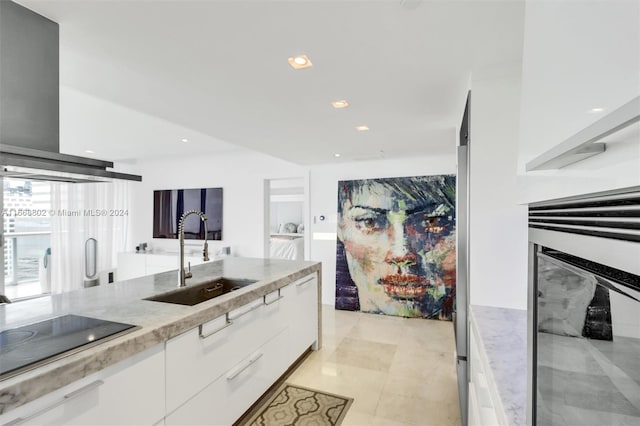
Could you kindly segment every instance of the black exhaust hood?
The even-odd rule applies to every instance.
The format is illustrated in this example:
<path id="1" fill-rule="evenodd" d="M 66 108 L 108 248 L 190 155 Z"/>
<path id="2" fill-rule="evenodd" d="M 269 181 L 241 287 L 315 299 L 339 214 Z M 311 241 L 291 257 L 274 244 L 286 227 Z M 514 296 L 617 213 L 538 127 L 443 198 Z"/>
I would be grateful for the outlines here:
<path id="1" fill-rule="evenodd" d="M 0 145 L 0 176 L 37 180 L 79 183 L 101 182 L 110 181 L 114 179 L 124 180 L 141 181 L 141 176 L 106 170 L 114 166 L 112 162 L 50 152 L 6 145 Z"/>
<path id="2" fill-rule="evenodd" d="M 0 0 L 0 176 L 75 183 L 119 180 L 142 181 L 141 176 L 122 173 L 110 170 L 114 166 L 112 162 L 64 154 L 59 152 L 59 28 L 58 24 L 12 1 Z"/>

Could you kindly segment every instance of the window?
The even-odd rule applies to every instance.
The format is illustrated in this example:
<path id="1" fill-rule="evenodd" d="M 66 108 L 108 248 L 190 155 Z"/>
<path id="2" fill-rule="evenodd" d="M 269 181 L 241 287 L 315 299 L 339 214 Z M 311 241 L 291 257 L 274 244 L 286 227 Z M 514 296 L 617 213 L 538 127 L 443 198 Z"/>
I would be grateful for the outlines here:
<path id="1" fill-rule="evenodd" d="M 47 254 L 50 254 L 51 224 L 49 212 L 51 205 L 51 190 L 50 183 L 25 180 L 4 178 L 2 182 L 3 186 L 3 227 L 4 243 L 3 250 L 4 276 L 4 288 L 0 288 L 0 292 L 6 295 L 11 300 L 35 296 L 49 292 L 50 284 L 50 271 Z"/>

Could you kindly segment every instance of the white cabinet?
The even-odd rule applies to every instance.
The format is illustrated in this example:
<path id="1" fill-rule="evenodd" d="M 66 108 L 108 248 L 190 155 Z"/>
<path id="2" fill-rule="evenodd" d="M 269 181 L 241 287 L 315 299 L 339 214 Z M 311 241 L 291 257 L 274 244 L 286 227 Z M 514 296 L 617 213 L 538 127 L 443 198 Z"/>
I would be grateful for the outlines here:
<path id="1" fill-rule="evenodd" d="M 117 279 L 121 281 L 174 270 L 178 271 L 179 265 L 179 254 L 140 253 L 122 252 L 118 253 L 117 274 Z M 198 255 L 187 255 L 184 260 L 185 268 L 190 262 L 192 266 L 204 263 L 202 256 Z"/>
<path id="2" fill-rule="evenodd" d="M 237 363 L 242 356 L 259 347 L 270 337 L 267 323 L 263 318 L 266 307 L 261 299 L 215 319 L 170 340 L 166 344 L 167 382 L 167 412 L 170 413 Z"/>
<path id="3" fill-rule="evenodd" d="M 289 345 L 291 345 L 294 358 L 290 361 L 295 361 L 299 354 L 318 340 L 318 285 L 317 276 L 314 274 L 301 279 L 290 285 L 281 289 L 284 304 L 286 311 L 285 315 L 290 328 L 291 333 Z"/>
<path id="4" fill-rule="evenodd" d="M 285 372 L 288 366 L 286 359 L 287 331 L 283 330 L 279 335 L 241 359 L 235 359 L 236 363 L 220 377 L 184 405 L 166 418 L 166 426 L 191 425 L 211 425 L 220 426 L 233 424 L 274 382 L 281 375 Z"/>
<path id="5" fill-rule="evenodd" d="M 469 353 L 470 357 L 469 364 L 470 372 L 469 395 L 469 426 L 507 425 L 507 421 L 498 394 L 496 386 L 492 378 L 487 359 L 482 347 L 477 328 L 473 319 L 473 314 L 471 314 L 471 325 Z"/>
<path id="6" fill-rule="evenodd" d="M 231 425 L 274 383 L 307 348 L 314 345 L 318 338 L 318 282 L 316 272 L 199 327 L 168 341 L 166 345 L 167 373 L 167 410 L 166 425 Z"/>
<path id="7" fill-rule="evenodd" d="M 179 255 L 155 254 L 144 254 L 142 255 L 145 259 L 145 275 L 149 275 L 179 269 Z M 185 268 L 190 260 L 193 266 L 195 261 L 185 256 Z"/>
<path id="8" fill-rule="evenodd" d="M 117 262 L 117 269 L 116 276 L 118 281 L 126 280 L 141 277 L 146 275 L 146 258 L 144 254 L 130 253 L 118 253 Z"/>
<path id="9" fill-rule="evenodd" d="M 159 345 L 112 366 L 86 377 L 16 409 L 0 417 L 0 424 L 15 425 L 112 425 L 123 424 L 148 425 L 161 424 L 165 413 L 164 390 L 164 377 L 165 369 L 163 345 Z"/>

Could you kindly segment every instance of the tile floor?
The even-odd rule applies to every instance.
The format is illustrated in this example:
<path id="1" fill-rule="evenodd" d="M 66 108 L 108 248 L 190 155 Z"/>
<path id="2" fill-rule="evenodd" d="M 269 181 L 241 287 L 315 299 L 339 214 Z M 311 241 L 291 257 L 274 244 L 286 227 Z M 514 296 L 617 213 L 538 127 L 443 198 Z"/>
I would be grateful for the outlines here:
<path id="1" fill-rule="evenodd" d="M 451 426 L 460 424 L 455 362 L 453 324 L 449 322 L 432 320 L 412 319 L 334 310 L 332 306 L 323 306 L 323 348 L 311 354 L 287 379 L 289 383 L 350 397 L 355 400 L 341 426 Z"/>

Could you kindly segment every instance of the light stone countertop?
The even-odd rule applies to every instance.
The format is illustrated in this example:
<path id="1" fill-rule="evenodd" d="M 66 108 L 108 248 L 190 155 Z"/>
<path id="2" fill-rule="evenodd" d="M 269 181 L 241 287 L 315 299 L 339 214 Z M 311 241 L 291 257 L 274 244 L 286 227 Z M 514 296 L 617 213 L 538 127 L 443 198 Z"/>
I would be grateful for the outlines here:
<path id="1" fill-rule="evenodd" d="M 510 426 L 526 426 L 527 379 L 527 311 L 486 306 L 472 305 L 471 309 L 497 389 L 507 421 Z"/>
<path id="2" fill-rule="evenodd" d="M 193 278 L 187 281 L 188 285 L 194 285 L 219 277 L 254 279 L 257 283 L 193 306 L 187 306 L 143 300 L 148 297 L 177 289 L 178 275 L 177 270 L 114 283 L 0 306 L 0 330 L 6 330 L 68 314 L 73 314 L 136 325 L 138 329 L 52 362 L 7 379 L 0 381 L 0 415 L 15 408 L 134 355 L 263 296 L 314 272 L 320 274 L 321 266 L 320 262 L 228 257 L 192 267 Z"/>

